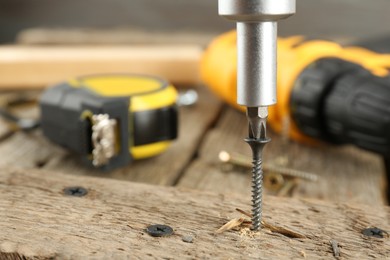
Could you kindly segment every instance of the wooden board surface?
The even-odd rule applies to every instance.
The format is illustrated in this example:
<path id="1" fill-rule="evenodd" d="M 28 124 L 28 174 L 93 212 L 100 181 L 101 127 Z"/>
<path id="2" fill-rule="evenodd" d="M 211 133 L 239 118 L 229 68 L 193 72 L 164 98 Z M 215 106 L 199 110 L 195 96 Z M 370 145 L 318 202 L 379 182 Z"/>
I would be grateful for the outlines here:
<path id="1" fill-rule="evenodd" d="M 277 198 L 270 196 L 265 197 L 264 220 L 269 224 L 284 228 L 302 235 L 306 238 L 293 238 L 265 229 L 255 235 L 247 229 L 216 234 L 215 231 L 232 218 L 243 216 L 236 212 L 235 208 L 249 210 L 248 200 L 244 197 L 171 188 L 167 188 L 98 178 L 66 175 L 45 171 L 2 168 L 0 174 L 0 259 L 7 259 L 83 259 L 87 258 L 106 259 L 130 258 L 135 259 L 303 259 L 333 259 L 333 252 L 330 240 L 337 241 L 341 259 L 390 259 L 390 238 L 373 238 L 362 235 L 362 230 L 373 226 L 390 231 L 390 209 L 387 207 L 325 202 L 314 200 Z M 145 231 L 146 226 L 156 223 L 170 225 L 174 230 L 174 235 L 163 238 L 150 237 Z M 70 186 L 83 186 L 89 191 L 85 197 L 64 196 L 63 189 Z M 182 241 L 183 236 L 192 236 L 193 243 L 186 243 Z"/>
<path id="2" fill-rule="evenodd" d="M 168 186 L 177 185 L 181 187 L 230 193 L 242 194 L 249 199 L 251 178 L 249 169 L 242 171 L 237 170 L 228 172 L 222 170 L 217 154 L 222 150 L 241 153 L 250 159 L 250 149 L 243 140 L 247 133 L 247 125 L 245 115 L 226 106 L 222 107 L 221 102 L 205 89 L 199 88 L 200 102 L 194 107 L 182 108 L 180 112 L 180 137 L 166 152 L 157 157 L 136 162 L 126 167 L 110 172 L 102 172 L 85 167 L 79 163 L 77 157 L 46 140 L 39 130 L 29 134 L 19 132 L 11 135 L 5 124 L 0 123 L 0 130 L 5 128 L 4 137 L 0 141 L 0 166 L 8 166 L 29 169 L 33 168 L 46 169 L 69 174 L 80 175 L 87 175 Z M 331 147 L 326 145 L 319 147 L 310 147 L 290 141 L 283 141 L 283 138 L 269 131 L 273 141 L 265 147 L 264 160 L 266 164 L 285 162 L 285 167 L 317 174 L 320 179 L 316 182 L 300 181 L 288 196 L 323 199 L 331 201 L 348 202 L 354 202 L 373 205 L 382 205 L 387 203 L 384 197 L 385 185 L 384 170 L 380 157 L 353 147 Z M 22 115 L 39 115 L 38 109 L 27 109 Z M 265 193 L 272 194 L 278 194 L 266 188 Z"/>
<path id="3" fill-rule="evenodd" d="M 316 182 L 301 181 L 292 196 L 307 197 L 337 201 L 345 201 L 373 204 L 385 204 L 384 187 L 385 182 L 383 165 L 380 157 L 353 147 L 333 147 L 326 145 L 315 147 L 306 146 L 292 141 L 284 141 L 280 136 L 269 131 L 272 140 L 266 147 L 264 151 L 264 162 L 270 164 L 286 161 L 285 167 L 316 174 L 321 178 Z M 233 192 L 246 194 L 249 198 L 251 177 L 249 169 L 243 172 L 236 171 L 227 173 L 222 171 L 218 159 L 219 152 L 223 150 L 242 153 L 250 159 L 250 147 L 242 140 L 247 134 L 247 120 L 244 114 L 227 107 L 215 128 L 210 130 L 200 148 L 199 155 L 180 181 L 178 186 L 223 192 Z"/>

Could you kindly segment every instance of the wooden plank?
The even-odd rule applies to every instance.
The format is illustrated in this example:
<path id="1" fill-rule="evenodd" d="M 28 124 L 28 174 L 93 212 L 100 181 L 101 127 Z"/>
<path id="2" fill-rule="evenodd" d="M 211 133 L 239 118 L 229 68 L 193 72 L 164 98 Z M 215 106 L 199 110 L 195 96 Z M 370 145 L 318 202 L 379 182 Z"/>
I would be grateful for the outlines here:
<path id="1" fill-rule="evenodd" d="M 201 47 L 197 45 L 171 45 L 167 46 L 159 45 L 152 45 L 148 46 L 75 46 L 71 47 L 59 46 L 0 46 L 0 88 L 4 89 L 27 88 L 41 88 L 64 80 L 82 75 L 86 75 L 108 73 L 128 73 L 143 74 L 159 76 L 177 84 L 195 84 L 199 83 L 199 61 L 201 57 L 202 51 Z"/>
<path id="2" fill-rule="evenodd" d="M 133 28 L 123 29 L 125 28 L 117 29 L 119 28 L 102 29 L 90 28 L 86 29 L 82 28 L 29 28 L 19 32 L 16 38 L 17 44 L 28 45 L 100 45 L 137 44 L 156 44 L 160 45 L 164 44 L 192 44 L 198 44 L 204 46 L 211 42 L 220 32 L 210 33 L 212 32 L 196 31 L 163 31 L 156 31 L 152 32 Z"/>
<path id="3" fill-rule="evenodd" d="M 338 242 L 341 257 L 351 259 L 365 259 L 372 258 L 385 259 L 390 257 L 390 247 L 389 238 L 375 238 L 363 236 L 361 232 L 367 227 L 375 226 L 384 230 L 390 230 L 390 209 L 386 207 L 371 207 L 366 205 L 330 203 L 312 200 L 285 199 L 269 196 L 265 198 L 264 219 L 267 223 L 298 232 L 307 238 L 293 238 L 265 229 L 258 233 L 251 233 L 248 228 L 216 234 L 216 230 L 233 217 L 240 216 L 234 208 L 248 209 L 248 199 L 229 195 L 159 187 L 97 178 L 66 175 L 51 172 L 31 170 L 27 171 L 3 168 L 0 173 L 0 258 L 15 259 L 33 258 L 38 259 L 115 259 L 122 258 L 145 259 L 208 259 L 212 258 L 227 259 L 315 259 L 334 258 L 330 239 Z M 145 231 L 146 226 L 157 223 L 169 225 L 174 229 L 174 235 L 163 238 L 150 237 Z M 64 188 L 75 185 L 85 187 L 89 193 L 83 197 L 64 196 L 63 192 Z M 193 243 L 182 242 L 183 236 L 192 236 Z"/>
<path id="4" fill-rule="evenodd" d="M 45 139 L 40 131 L 29 134 L 22 133 L 18 133 L 14 135 L 0 144 L 0 165 L 5 166 L 17 166 L 23 168 L 44 168 L 71 174 L 86 175 L 90 175 L 157 184 L 164 185 L 173 185 L 179 177 L 196 152 L 198 145 L 204 134 L 217 117 L 222 105 L 207 89 L 198 87 L 199 101 L 194 107 L 181 107 L 179 112 L 179 137 L 167 151 L 156 157 L 135 162 L 128 166 L 111 172 L 103 172 L 85 167 L 79 163 L 77 158 L 61 148 L 51 143 Z"/>
<path id="5" fill-rule="evenodd" d="M 294 191 L 293 196 L 324 199 L 334 201 L 346 201 L 373 205 L 386 203 L 384 196 L 384 171 L 381 159 L 379 156 L 351 147 L 334 147 L 326 145 L 319 147 L 310 147 L 290 141 L 285 142 L 281 137 L 269 131 L 272 141 L 266 146 L 264 154 L 264 162 L 271 164 L 280 161 L 287 161 L 287 167 L 316 174 L 321 178 L 316 182 L 308 182 L 302 181 Z M 218 153 L 222 150 L 244 153 L 250 159 L 250 148 L 242 139 L 247 135 L 247 121 L 244 115 L 228 107 L 215 128 L 209 131 L 200 149 L 198 158 L 194 161 L 178 184 L 179 186 L 221 192 L 234 192 L 250 196 L 251 170 L 244 172 L 223 172 L 218 161 Z"/>

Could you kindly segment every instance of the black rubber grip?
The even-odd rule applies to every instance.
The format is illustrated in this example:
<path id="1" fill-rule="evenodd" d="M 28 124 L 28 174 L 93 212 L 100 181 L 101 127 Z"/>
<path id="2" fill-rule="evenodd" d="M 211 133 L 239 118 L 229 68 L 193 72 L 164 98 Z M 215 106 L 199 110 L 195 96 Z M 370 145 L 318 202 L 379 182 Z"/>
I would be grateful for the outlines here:
<path id="1" fill-rule="evenodd" d="M 361 66 L 339 59 L 328 58 L 320 60 L 302 72 L 291 95 L 291 111 L 293 119 L 301 131 L 309 136 L 338 144 L 353 144 L 364 149 L 384 155 L 390 155 L 390 79 L 375 76 Z"/>
<path id="2" fill-rule="evenodd" d="M 327 96 L 324 103 L 324 117 L 329 137 L 335 142 L 340 143 L 349 143 L 354 144 L 362 148 L 384 155 L 390 155 L 390 78 L 381 78 L 368 73 L 363 69 L 341 76 L 334 84 L 332 89 Z"/>
<path id="3" fill-rule="evenodd" d="M 290 106 L 292 117 L 296 124 L 303 133 L 312 137 L 327 140 L 328 136 L 323 116 L 323 112 L 325 99 L 329 92 L 331 91 L 335 81 L 342 75 L 350 71 L 357 70 L 360 66 L 335 58 L 324 58 L 316 61 L 302 71 L 295 83 L 290 98 Z"/>

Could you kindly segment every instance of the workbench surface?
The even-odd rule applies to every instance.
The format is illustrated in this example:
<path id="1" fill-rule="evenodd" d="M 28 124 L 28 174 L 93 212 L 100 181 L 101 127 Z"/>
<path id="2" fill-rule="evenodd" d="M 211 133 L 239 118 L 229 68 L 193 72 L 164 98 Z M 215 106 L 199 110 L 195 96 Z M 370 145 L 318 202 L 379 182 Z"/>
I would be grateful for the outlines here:
<path id="1" fill-rule="evenodd" d="M 247 123 L 244 115 L 225 105 L 202 87 L 200 89 L 200 101 L 195 107 L 181 108 L 180 119 L 180 137 L 167 152 L 155 158 L 136 162 L 125 168 L 108 173 L 87 169 L 78 163 L 76 158 L 67 152 L 45 140 L 39 130 L 29 134 L 12 132 L 4 122 L 0 120 L 0 166 L 9 166 L 27 169 L 36 168 L 52 170 L 74 175 L 88 175 L 168 186 L 175 186 L 240 194 L 250 197 L 250 173 L 240 171 L 222 172 L 217 154 L 222 150 L 250 155 L 249 146 L 242 141 L 246 134 Z M 167 0 L 152 6 L 150 1 L 139 0 L 124 3 L 120 1 L 109 3 L 100 0 L 93 3 L 99 7 L 84 15 L 95 17 L 108 7 L 115 11 L 105 15 L 106 22 L 112 26 L 119 22 L 133 25 L 137 28 L 143 28 L 143 34 L 133 28 L 120 31 L 116 34 L 114 29 L 104 30 L 99 38 L 99 31 L 80 30 L 70 35 L 63 32 L 39 30 L 35 33 L 21 33 L 17 38 L 19 43 L 28 44 L 40 43 L 47 44 L 54 43 L 71 44 L 67 40 L 77 43 L 110 43 L 140 43 L 137 38 L 154 42 L 174 43 L 187 42 L 206 44 L 217 35 L 235 25 L 217 16 L 217 2 L 204 0 L 193 2 Z M 335 147 L 327 146 L 311 147 L 296 143 L 271 133 L 273 141 L 266 146 L 264 162 L 317 174 L 321 178 L 316 182 L 300 181 L 296 188 L 289 195 L 295 197 L 316 198 L 332 201 L 340 201 L 382 205 L 386 203 L 384 192 L 386 183 L 383 164 L 380 157 L 353 147 Z M 351 1 L 321 0 L 317 1 L 303 0 L 298 2 L 297 14 L 280 24 L 280 35 L 301 34 L 305 36 L 352 41 L 356 39 L 373 37 L 387 32 L 387 26 L 378 26 L 390 19 L 385 14 L 390 4 L 385 0 L 378 0 L 373 3 L 361 0 Z M 38 12 L 63 14 L 56 21 L 59 28 L 64 21 L 69 22 L 68 12 L 82 12 L 89 1 L 70 1 L 60 6 L 49 1 L 43 0 L 38 3 L 22 2 L 29 7 L 29 12 L 14 13 L 13 16 L 0 15 L 7 25 L 35 27 L 35 22 L 42 24 L 53 24 L 51 16 L 37 15 Z M 87 23 L 83 26 L 96 26 L 93 22 L 100 23 L 102 19 L 87 19 L 83 16 L 74 15 L 75 23 Z M 189 15 L 183 20 L 181 15 L 173 15 L 171 10 L 178 10 Z M 12 10 L 13 4 L 4 4 L 3 13 Z M 139 14 L 148 15 L 149 19 L 140 19 Z M 26 113 L 38 115 L 37 110 Z M 155 30 L 151 34 L 149 28 Z M 329 20 L 329 14 L 334 15 Z M 200 12 L 203 18 L 199 19 Z"/>
<path id="2" fill-rule="evenodd" d="M 48 171 L 3 169 L 0 176 L 0 259 L 306 259 L 389 259 L 390 255 L 389 237 L 384 232 L 381 238 L 363 235 L 362 231 L 374 226 L 386 230 L 390 229 L 390 211 L 387 207 L 325 202 L 316 200 L 281 198 L 270 196 L 265 198 L 263 219 L 266 224 L 262 232 L 252 233 L 247 226 L 222 232 L 221 227 L 228 221 L 239 221 L 239 217 L 248 220 L 248 217 L 236 211 L 236 208 L 247 211 L 249 207 L 246 198 L 232 194 L 220 194 L 190 190 L 182 188 L 169 188 L 114 180 L 57 173 Z M 151 224 L 167 224 L 175 231 L 168 237 L 150 237 L 145 230 Z M 64 190 L 72 186 L 82 186 L 88 192 L 78 196 L 65 195 Z"/>
<path id="3" fill-rule="evenodd" d="M 361 233 L 367 228 L 377 227 L 386 231 L 390 229 L 390 209 L 384 205 L 384 170 L 380 157 L 353 147 L 333 147 L 325 145 L 312 147 L 296 143 L 271 132 L 272 141 L 266 148 L 264 161 L 297 170 L 302 170 L 319 176 L 318 182 L 299 180 L 294 189 L 283 193 L 284 198 L 273 196 L 279 193 L 266 188 L 264 199 L 264 221 L 270 226 L 256 235 L 244 227 L 218 234 L 216 230 L 232 219 L 245 217 L 234 209 L 250 210 L 250 170 L 235 169 L 228 171 L 219 162 L 218 155 L 221 150 L 241 153 L 250 158 L 249 146 L 242 140 L 247 131 L 247 122 L 244 114 L 226 106 L 205 88 L 198 85 L 199 101 L 195 106 L 180 108 L 180 136 L 165 153 L 153 158 L 135 162 L 127 167 L 110 172 L 102 172 L 84 167 L 75 156 L 46 140 L 39 129 L 29 133 L 16 132 L 4 121 L 0 120 L 0 235 L 0 258 L 13 259 L 83 259 L 87 258 L 106 259 L 127 258 L 146 259 L 238 259 L 268 259 L 274 257 L 281 259 L 301 258 L 320 259 L 331 257 L 357 259 L 376 258 L 385 259 L 390 257 L 390 240 L 385 232 L 383 238 L 367 237 Z M 147 235 L 145 229 L 149 224 L 170 224 L 176 234 L 167 238 L 154 238 Z M 81 186 L 87 188 L 88 194 L 82 198 L 66 196 L 63 190 L 72 186 Z M 38 117 L 39 113 L 36 107 L 23 106 L 13 110 L 15 114 L 26 117 Z M 0 101 L 4 103 L 17 99 L 20 93 L 1 94 Z"/>
<path id="4" fill-rule="evenodd" d="M 8 124 L 4 121 L 0 121 L 0 167 L 6 166 L 27 169 L 42 169 L 76 175 L 86 175 L 167 186 L 174 186 L 225 193 L 237 193 L 250 198 L 250 189 L 251 175 L 250 170 L 234 169 L 226 171 L 217 157 L 221 150 L 244 154 L 250 161 L 250 150 L 248 146 L 243 140 L 247 132 L 247 122 L 244 114 L 233 109 L 224 104 L 204 87 L 199 85 L 199 102 L 193 107 L 180 107 L 180 120 L 179 137 L 166 152 L 154 158 L 137 161 L 126 167 L 110 172 L 104 172 L 87 168 L 80 163 L 76 157 L 65 150 L 51 143 L 44 138 L 40 130 L 29 133 L 13 132 Z M 309 146 L 290 141 L 270 131 L 272 142 L 266 146 L 264 156 L 264 163 L 316 174 L 320 178 L 315 182 L 300 180 L 294 189 L 283 195 L 302 198 L 313 198 L 331 201 L 359 203 L 373 205 L 382 205 L 386 204 L 384 193 L 386 181 L 382 161 L 379 156 L 353 147 L 334 147 L 327 145 Z M 38 108 L 20 108 L 21 115 L 35 117 L 39 115 Z M 3 95 L 3 100 L 15 98 L 16 93 L 11 95 Z M 266 194 L 278 194 L 270 189 L 266 190 Z"/>

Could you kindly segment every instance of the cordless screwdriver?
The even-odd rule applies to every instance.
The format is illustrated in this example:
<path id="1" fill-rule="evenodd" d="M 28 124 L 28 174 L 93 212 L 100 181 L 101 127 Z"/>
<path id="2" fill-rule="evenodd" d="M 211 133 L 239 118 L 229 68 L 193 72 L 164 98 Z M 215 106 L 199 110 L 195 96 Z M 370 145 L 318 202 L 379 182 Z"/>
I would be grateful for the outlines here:
<path id="1" fill-rule="evenodd" d="M 389 75 L 390 61 L 390 55 L 377 53 L 361 47 L 351 46 L 344 47 L 334 42 L 317 40 L 306 41 L 303 37 L 278 38 L 278 76 L 277 80 L 278 90 L 277 96 L 278 104 L 270 108 L 268 124 L 277 132 L 282 132 L 282 123 L 285 118 L 290 118 L 291 123 L 289 135 L 293 140 L 308 142 L 324 141 L 336 144 L 353 144 L 359 147 L 382 155 L 387 161 L 390 156 L 390 79 Z M 229 103 L 243 111 L 243 108 L 235 104 L 235 85 L 236 57 L 235 32 L 229 32 L 213 40 L 204 54 L 201 65 L 202 76 L 205 83 L 217 94 Z"/>
<path id="2" fill-rule="evenodd" d="M 261 228 L 262 208 L 262 181 L 263 177 L 262 162 L 262 152 L 264 147 L 270 140 L 266 134 L 266 123 L 268 115 L 268 106 L 273 105 L 277 102 L 276 93 L 276 78 L 277 66 L 276 62 L 277 42 L 277 21 L 289 17 L 295 13 L 295 0 L 254 0 L 250 1 L 246 0 L 219 0 L 218 6 L 220 15 L 237 23 L 237 37 L 235 41 L 237 44 L 237 66 L 235 72 L 237 87 L 237 103 L 245 107 L 248 121 L 248 137 L 244 140 L 251 146 L 253 157 L 252 180 L 252 230 L 257 231 Z"/>

